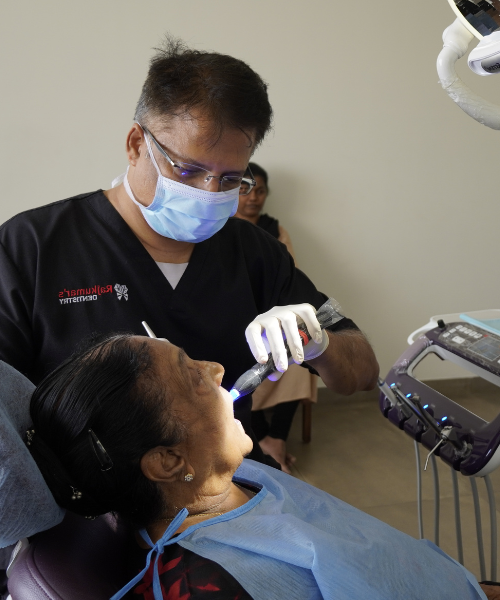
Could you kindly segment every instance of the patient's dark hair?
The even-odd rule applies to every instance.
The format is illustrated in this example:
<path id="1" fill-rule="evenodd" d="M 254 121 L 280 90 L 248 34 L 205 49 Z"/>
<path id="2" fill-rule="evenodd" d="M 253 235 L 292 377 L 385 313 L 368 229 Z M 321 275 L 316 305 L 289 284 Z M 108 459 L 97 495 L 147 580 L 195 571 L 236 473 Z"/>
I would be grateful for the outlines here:
<path id="1" fill-rule="evenodd" d="M 227 55 L 211 52 L 190 49 L 180 40 L 167 35 L 162 48 L 157 49 L 150 63 L 150 67 L 135 111 L 135 120 L 148 127 L 153 119 L 188 114 L 194 109 L 198 109 L 211 119 L 216 142 L 226 128 L 234 128 L 249 132 L 255 132 L 255 146 L 260 143 L 271 126 L 272 110 L 267 93 L 267 83 L 243 61 Z"/>
<path id="2" fill-rule="evenodd" d="M 149 450 L 157 446 L 174 446 L 183 439 L 183 429 L 170 415 L 167 392 L 155 374 L 152 356 L 147 343 L 133 340 L 130 335 L 108 336 L 89 348 L 79 351 L 43 380 L 33 393 L 30 409 L 34 431 L 29 448 L 58 504 L 82 516 L 95 516 L 109 512 L 115 512 L 142 528 L 165 513 L 159 487 L 143 475 L 140 466 L 141 457 Z M 113 464 L 111 469 L 103 471 L 108 465 L 101 454 L 97 454 L 88 429 L 94 432 Z M 81 499 L 72 499 L 77 493 L 81 492 Z"/>

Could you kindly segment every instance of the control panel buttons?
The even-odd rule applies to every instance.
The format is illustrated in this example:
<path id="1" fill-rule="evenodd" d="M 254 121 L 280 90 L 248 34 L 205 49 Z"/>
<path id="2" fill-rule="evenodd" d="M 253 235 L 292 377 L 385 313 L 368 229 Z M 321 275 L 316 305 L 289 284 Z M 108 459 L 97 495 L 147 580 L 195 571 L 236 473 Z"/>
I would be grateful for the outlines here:
<path id="1" fill-rule="evenodd" d="M 465 358 L 481 366 L 491 369 L 492 372 L 500 376 L 500 335 L 490 334 L 472 325 L 457 323 L 450 324 L 437 335 L 437 343 Z"/>

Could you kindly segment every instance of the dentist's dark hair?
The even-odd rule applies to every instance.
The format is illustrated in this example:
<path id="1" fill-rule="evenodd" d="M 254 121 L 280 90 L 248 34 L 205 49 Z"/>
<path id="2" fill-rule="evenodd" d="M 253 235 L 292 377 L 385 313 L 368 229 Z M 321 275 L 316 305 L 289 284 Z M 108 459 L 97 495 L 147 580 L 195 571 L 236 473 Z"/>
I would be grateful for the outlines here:
<path id="1" fill-rule="evenodd" d="M 144 527 L 164 514 L 163 499 L 157 484 L 144 477 L 139 461 L 147 451 L 157 446 L 174 446 L 184 438 L 182 425 L 170 418 L 168 394 L 155 375 L 153 359 L 147 343 L 132 339 L 131 335 L 111 335 L 76 353 L 42 381 L 33 392 L 30 409 L 34 433 L 28 436 L 30 451 L 58 504 L 74 513 L 92 517 L 109 512 L 115 512 L 139 527 Z M 96 437 L 101 444 L 109 461 L 95 443 Z"/>
<path id="2" fill-rule="evenodd" d="M 169 118 L 176 116 L 189 115 L 193 109 L 198 109 L 211 120 L 215 143 L 227 127 L 255 133 L 255 146 L 259 145 L 271 126 L 272 118 L 272 111 L 267 92 L 267 85 L 257 73 L 243 61 L 227 55 L 191 49 L 183 41 L 167 35 L 162 47 L 156 49 L 156 53 L 150 61 L 150 67 L 135 112 L 135 120 L 149 128 L 153 119 Z"/>

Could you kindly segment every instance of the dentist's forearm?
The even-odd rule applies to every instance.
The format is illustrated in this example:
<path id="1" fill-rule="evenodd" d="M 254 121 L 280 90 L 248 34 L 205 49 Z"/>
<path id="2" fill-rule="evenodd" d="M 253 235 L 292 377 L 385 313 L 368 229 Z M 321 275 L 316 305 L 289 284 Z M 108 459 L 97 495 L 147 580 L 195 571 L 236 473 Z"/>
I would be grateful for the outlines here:
<path id="1" fill-rule="evenodd" d="M 316 370 L 328 388 L 343 395 L 349 395 L 359 391 L 367 391 L 375 388 L 379 371 L 379 366 L 374 353 L 367 339 L 359 330 L 346 329 L 338 332 L 328 332 L 329 338 L 329 345 L 325 352 L 315 359 L 308 361 L 308 364 Z"/>

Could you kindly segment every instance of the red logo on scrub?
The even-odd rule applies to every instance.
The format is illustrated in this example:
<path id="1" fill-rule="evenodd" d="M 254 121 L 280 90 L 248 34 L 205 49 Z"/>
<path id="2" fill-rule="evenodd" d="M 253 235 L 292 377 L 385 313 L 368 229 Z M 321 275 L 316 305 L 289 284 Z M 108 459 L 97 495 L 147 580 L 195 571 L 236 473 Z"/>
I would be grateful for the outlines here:
<path id="1" fill-rule="evenodd" d="M 113 286 L 109 285 L 103 286 L 95 285 L 95 286 L 88 288 L 73 289 L 71 290 L 64 289 L 58 293 L 59 298 L 70 297 L 74 297 L 88 295 L 99 295 L 107 293 L 111 293 L 113 290 Z"/>
<path id="2" fill-rule="evenodd" d="M 105 285 L 104 286 L 96 285 L 87 288 L 71 289 L 64 288 L 64 290 L 58 293 L 60 304 L 66 304 L 97 300 L 100 295 L 111 293 L 113 292 L 113 284 Z"/>

